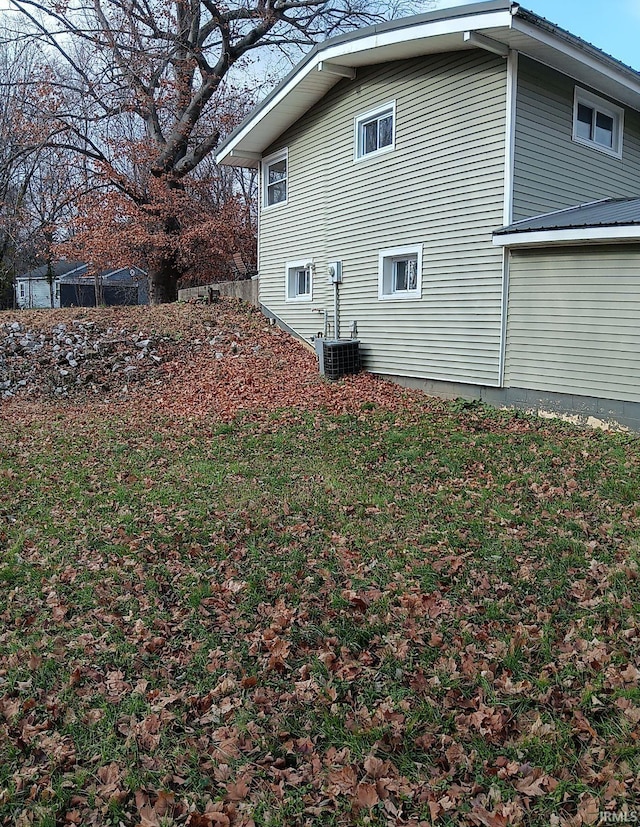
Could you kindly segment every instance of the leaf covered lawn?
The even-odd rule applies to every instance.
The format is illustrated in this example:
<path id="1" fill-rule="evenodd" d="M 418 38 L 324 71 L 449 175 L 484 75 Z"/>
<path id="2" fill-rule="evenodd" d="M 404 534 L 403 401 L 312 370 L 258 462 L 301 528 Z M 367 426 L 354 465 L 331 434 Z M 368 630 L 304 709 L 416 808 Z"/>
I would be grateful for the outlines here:
<path id="1" fill-rule="evenodd" d="M 227 300 L 216 306 L 0 314 L 38 331 L 84 318 L 96 329 L 153 337 L 163 361 L 135 382 L 122 377 L 71 384 L 64 400 L 53 397 L 46 371 L 58 369 L 42 359 L 35 379 L 0 407 L 0 825 L 229 826 L 292 825 L 582 825 L 640 813 L 639 443 L 634 436 L 585 431 L 520 415 L 443 403 L 362 375 L 331 385 L 317 376 L 315 357 L 253 311 Z"/>

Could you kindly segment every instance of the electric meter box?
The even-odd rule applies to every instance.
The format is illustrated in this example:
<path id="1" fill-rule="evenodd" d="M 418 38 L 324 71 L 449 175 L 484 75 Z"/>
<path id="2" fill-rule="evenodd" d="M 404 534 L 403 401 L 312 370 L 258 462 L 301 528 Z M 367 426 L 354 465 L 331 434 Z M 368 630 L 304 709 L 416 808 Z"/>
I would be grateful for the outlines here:
<path id="1" fill-rule="evenodd" d="M 338 283 L 342 283 L 342 261 L 333 261 L 328 263 L 328 282 L 334 284 Z"/>

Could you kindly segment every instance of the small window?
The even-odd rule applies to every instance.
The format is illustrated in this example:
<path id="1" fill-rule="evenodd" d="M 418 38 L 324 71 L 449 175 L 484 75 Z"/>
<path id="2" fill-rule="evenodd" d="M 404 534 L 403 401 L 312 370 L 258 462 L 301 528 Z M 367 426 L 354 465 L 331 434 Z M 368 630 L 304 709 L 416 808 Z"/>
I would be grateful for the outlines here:
<path id="1" fill-rule="evenodd" d="M 356 118 L 355 138 L 356 142 L 356 159 L 366 158 L 394 149 L 395 141 L 395 103 L 393 102 L 361 115 Z"/>
<path id="2" fill-rule="evenodd" d="M 574 141 L 620 158 L 622 154 L 624 110 L 597 96 L 576 87 L 575 92 L 573 137 Z"/>
<path id="3" fill-rule="evenodd" d="M 20 283 L 19 287 L 20 297 L 20 298 L 24 298 L 25 296 L 25 287 L 24 283 Z"/>
<path id="4" fill-rule="evenodd" d="M 263 161 L 263 205 L 266 207 L 283 204 L 287 202 L 288 157 L 286 150 L 268 158 Z"/>
<path id="5" fill-rule="evenodd" d="M 379 299 L 383 300 L 396 299 L 417 299 L 421 298 L 422 246 L 414 246 L 410 247 L 389 249 L 381 251 L 379 255 Z"/>
<path id="6" fill-rule="evenodd" d="M 313 263 L 309 261 L 304 261 L 300 262 L 291 262 L 286 265 L 286 301 L 310 301 L 312 298 L 312 285 Z"/>

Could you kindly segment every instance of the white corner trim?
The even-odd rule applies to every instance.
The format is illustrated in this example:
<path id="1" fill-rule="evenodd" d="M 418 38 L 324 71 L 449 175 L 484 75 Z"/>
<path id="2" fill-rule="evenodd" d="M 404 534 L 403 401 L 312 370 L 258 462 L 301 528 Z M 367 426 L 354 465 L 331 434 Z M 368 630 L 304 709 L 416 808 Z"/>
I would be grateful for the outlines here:
<path id="1" fill-rule="evenodd" d="M 493 236 L 493 245 L 497 247 L 531 247 L 543 245 L 579 244 L 598 243 L 611 243 L 627 241 L 640 241 L 640 225 L 626 225 L 628 226 L 605 227 L 589 227 L 558 230 L 523 231 Z"/>
<path id="2" fill-rule="evenodd" d="M 506 352 L 508 321 L 509 297 L 510 254 L 510 250 L 506 246 L 503 250 L 501 296 L 501 320 L 500 345 L 498 375 L 498 386 L 503 388 L 506 360 Z"/>
<path id="3" fill-rule="evenodd" d="M 504 198 L 503 211 L 503 225 L 507 226 L 512 223 L 513 217 L 514 184 L 515 164 L 515 149 L 518 81 L 518 51 L 511 51 L 507 59 L 506 119 L 505 142 Z"/>

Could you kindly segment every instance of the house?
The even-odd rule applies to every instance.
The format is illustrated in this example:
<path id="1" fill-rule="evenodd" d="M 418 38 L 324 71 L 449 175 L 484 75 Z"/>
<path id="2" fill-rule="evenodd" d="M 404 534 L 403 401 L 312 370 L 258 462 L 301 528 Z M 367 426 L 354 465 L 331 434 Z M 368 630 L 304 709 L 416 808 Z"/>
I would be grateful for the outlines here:
<path id="1" fill-rule="evenodd" d="M 438 395 L 482 399 L 494 404 L 576 413 L 640 428 L 640 75 L 612 57 L 509 0 L 490 0 L 385 23 L 327 40 L 316 47 L 217 149 L 217 163 L 260 168 L 259 287 L 262 309 L 305 341 L 324 333 L 337 338 L 357 334 L 363 364 L 369 370 Z"/>
<path id="2" fill-rule="evenodd" d="M 114 305 L 149 304 L 148 276 L 144 271 L 136 267 L 126 267 L 101 271 L 97 278 L 89 272 L 87 263 L 60 261 L 37 268 L 17 277 L 15 281 L 16 305 L 20 309 L 69 307 L 78 306 L 93 306 L 97 304 Z M 99 295 L 96 303 L 96 290 Z"/>
<path id="3" fill-rule="evenodd" d="M 15 306 L 21 309 L 60 308 L 60 277 L 74 272 L 85 266 L 78 262 L 60 261 L 43 265 L 20 275 L 15 278 Z"/>
<path id="4" fill-rule="evenodd" d="M 86 307 L 103 304 L 109 306 L 149 304 L 148 275 L 138 267 L 126 267 L 103 270 L 96 276 L 90 272 L 87 264 L 60 278 L 60 306 L 65 307 L 81 306 Z"/>

